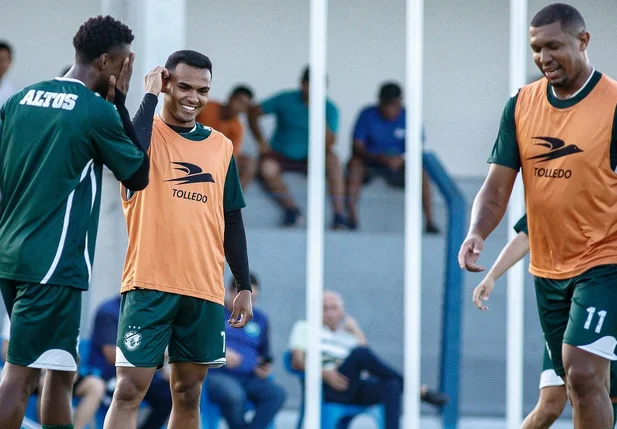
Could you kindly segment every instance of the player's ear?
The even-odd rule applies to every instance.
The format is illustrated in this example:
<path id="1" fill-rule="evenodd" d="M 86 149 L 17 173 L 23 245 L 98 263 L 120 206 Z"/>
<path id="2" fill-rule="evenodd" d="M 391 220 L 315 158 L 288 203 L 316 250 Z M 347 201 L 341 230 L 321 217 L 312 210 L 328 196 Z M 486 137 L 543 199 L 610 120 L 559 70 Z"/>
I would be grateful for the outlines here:
<path id="1" fill-rule="evenodd" d="M 170 85 L 170 80 L 167 76 L 167 78 L 163 77 L 162 81 L 162 85 L 161 92 L 164 93 L 168 93 L 171 83 Z"/>
<path id="2" fill-rule="evenodd" d="M 578 36 L 580 48 L 581 51 L 585 51 L 588 47 L 590 40 L 590 33 L 586 31 L 582 31 Z"/>
<path id="3" fill-rule="evenodd" d="M 99 57 L 97 61 L 100 69 L 103 70 L 110 66 L 111 64 L 111 57 L 106 53 L 105 53 L 100 56 Z"/>

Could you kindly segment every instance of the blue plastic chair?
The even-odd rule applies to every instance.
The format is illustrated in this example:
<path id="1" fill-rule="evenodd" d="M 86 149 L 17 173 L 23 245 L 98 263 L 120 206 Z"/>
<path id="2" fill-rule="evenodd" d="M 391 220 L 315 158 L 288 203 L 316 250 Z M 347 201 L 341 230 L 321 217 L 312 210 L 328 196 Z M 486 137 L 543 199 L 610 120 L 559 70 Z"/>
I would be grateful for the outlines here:
<path id="1" fill-rule="evenodd" d="M 380 429 L 385 428 L 385 417 L 383 405 L 363 406 L 322 401 L 321 410 L 321 429 L 347 429 L 354 418 L 361 414 L 367 414 L 372 416 Z M 289 373 L 298 377 L 302 387 L 304 393 L 304 372 L 298 370 L 293 368 L 291 352 L 287 351 L 283 356 L 284 366 Z M 298 420 L 297 429 L 302 429 L 304 414 L 304 395 L 302 395 L 301 403 Z"/>
<path id="2" fill-rule="evenodd" d="M 207 379 L 206 379 L 202 390 L 200 410 L 201 418 L 201 422 L 202 429 L 219 429 L 219 423 L 222 417 L 220 407 L 216 404 L 210 401 L 206 385 Z M 248 401 L 245 412 L 254 411 L 256 406 L 252 402 Z M 274 423 L 271 423 L 266 429 L 275 429 Z"/>

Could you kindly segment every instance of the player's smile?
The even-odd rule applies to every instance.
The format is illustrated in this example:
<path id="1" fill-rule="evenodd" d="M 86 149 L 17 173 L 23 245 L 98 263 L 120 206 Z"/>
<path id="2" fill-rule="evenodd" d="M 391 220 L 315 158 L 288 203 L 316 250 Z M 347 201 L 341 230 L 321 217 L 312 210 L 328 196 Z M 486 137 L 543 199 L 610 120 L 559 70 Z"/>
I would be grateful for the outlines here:
<path id="1" fill-rule="evenodd" d="M 181 102 L 181 106 L 183 109 L 184 110 L 189 113 L 193 113 L 197 110 L 199 106 L 192 105 L 186 104 L 182 104 Z"/>

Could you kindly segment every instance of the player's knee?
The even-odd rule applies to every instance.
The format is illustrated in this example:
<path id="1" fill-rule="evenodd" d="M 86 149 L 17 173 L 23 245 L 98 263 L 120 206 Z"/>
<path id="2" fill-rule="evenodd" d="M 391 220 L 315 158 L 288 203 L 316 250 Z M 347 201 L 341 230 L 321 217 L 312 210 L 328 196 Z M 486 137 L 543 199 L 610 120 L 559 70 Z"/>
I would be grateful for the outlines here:
<path id="1" fill-rule="evenodd" d="M 584 362 L 581 364 L 572 364 L 566 369 L 567 375 L 568 387 L 574 397 L 580 400 L 584 398 L 597 393 L 597 392 L 605 389 L 605 381 L 603 376 L 599 376 L 598 371 L 595 371 L 593 366 Z"/>
<path id="2" fill-rule="evenodd" d="M 144 396 L 148 387 L 148 383 L 144 385 L 134 378 L 126 375 L 118 376 L 113 398 L 116 403 L 121 403 L 125 406 L 138 407 Z"/>
<path id="3" fill-rule="evenodd" d="M 278 164 L 275 160 L 270 159 L 266 159 L 261 162 L 260 169 L 261 176 L 265 179 L 269 179 L 276 178 L 280 173 L 280 168 Z"/>
<path id="4" fill-rule="evenodd" d="M 195 380 L 185 380 L 187 381 L 177 380 L 172 385 L 172 394 L 174 399 L 174 403 L 179 405 L 185 409 L 195 409 L 199 408 L 202 388 L 202 382 Z"/>

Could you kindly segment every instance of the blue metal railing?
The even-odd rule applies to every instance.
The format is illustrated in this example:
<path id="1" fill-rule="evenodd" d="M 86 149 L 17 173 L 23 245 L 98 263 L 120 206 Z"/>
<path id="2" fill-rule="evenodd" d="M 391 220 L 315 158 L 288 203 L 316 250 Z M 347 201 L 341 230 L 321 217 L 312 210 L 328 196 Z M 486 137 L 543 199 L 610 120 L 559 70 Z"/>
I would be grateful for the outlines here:
<path id="1" fill-rule="evenodd" d="M 463 278 L 463 272 L 457 264 L 459 246 L 463 242 L 465 234 L 467 210 L 466 203 L 462 193 L 435 154 L 431 152 L 423 152 L 423 164 L 429 176 L 445 199 L 448 207 L 448 220 L 446 244 L 446 255 L 445 286 L 442 322 L 442 343 L 440 369 L 440 390 L 450 395 L 450 401 L 442 410 L 443 425 L 444 429 L 456 429 L 459 416 L 459 393 L 461 345 Z"/>

